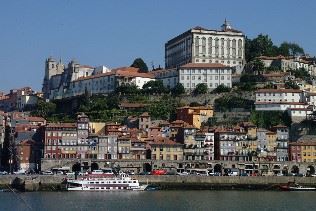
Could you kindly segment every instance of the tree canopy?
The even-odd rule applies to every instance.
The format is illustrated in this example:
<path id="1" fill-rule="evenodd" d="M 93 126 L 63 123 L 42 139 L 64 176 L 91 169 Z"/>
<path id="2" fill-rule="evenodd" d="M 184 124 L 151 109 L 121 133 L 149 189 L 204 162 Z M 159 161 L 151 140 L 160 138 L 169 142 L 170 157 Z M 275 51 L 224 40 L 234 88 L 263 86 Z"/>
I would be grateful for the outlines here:
<path id="1" fill-rule="evenodd" d="M 158 80 L 151 80 L 153 81 L 149 81 L 142 86 L 143 90 L 141 90 L 145 93 L 150 94 L 161 94 L 167 92 L 167 90 L 164 86 L 162 81 Z"/>
<path id="2" fill-rule="evenodd" d="M 268 35 L 259 34 L 256 38 L 252 39 L 246 38 L 245 41 L 245 51 L 246 61 L 249 62 L 260 56 L 276 56 L 280 55 L 287 56 L 295 56 L 304 54 L 304 49 L 297 44 L 296 43 L 286 42 L 281 43 L 280 46 L 276 46 Z"/>
<path id="3" fill-rule="evenodd" d="M 181 95 L 185 93 L 185 89 L 183 85 L 180 83 L 178 83 L 172 90 L 171 88 L 171 92 L 174 96 L 178 96 Z"/>
<path id="4" fill-rule="evenodd" d="M 290 126 L 292 122 L 291 119 L 291 117 L 289 116 L 287 111 L 283 112 L 279 111 L 252 111 L 250 118 L 251 121 L 258 127 L 266 128 L 268 129 L 279 124 L 283 124 L 287 126 Z"/>
<path id="5" fill-rule="evenodd" d="M 193 92 L 195 95 L 202 94 L 206 94 L 208 90 L 207 85 L 203 83 L 198 83 Z"/>
<path id="6" fill-rule="evenodd" d="M 43 100 L 39 100 L 36 105 L 34 111 L 33 110 L 32 115 L 36 116 L 40 116 L 41 117 L 46 118 L 50 115 L 54 113 L 56 110 L 56 104 L 52 102 L 46 102 Z"/>
<path id="7" fill-rule="evenodd" d="M 142 58 L 136 58 L 132 64 L 131 67 L 139 68 L 141 72 L 148 72 L 148 67 L 146 63 L 144 62 Z"/>
<path id="8" fill-rule="evenodd" d="M 231 90 L 232 89 L 228 87 L 222 84 L 220 85 L 211 92 L 214 93 L 219 93 L 230 92 Z"/>

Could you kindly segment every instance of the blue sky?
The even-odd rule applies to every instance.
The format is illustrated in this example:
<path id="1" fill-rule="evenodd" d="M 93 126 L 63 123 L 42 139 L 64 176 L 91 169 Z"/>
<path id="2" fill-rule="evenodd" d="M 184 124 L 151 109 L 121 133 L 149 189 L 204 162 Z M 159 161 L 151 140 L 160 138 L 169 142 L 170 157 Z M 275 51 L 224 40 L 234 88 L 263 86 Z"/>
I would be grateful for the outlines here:
<path id="1" fill-rule="evenodd" d="M 142 57 L 149 67 L 152 63 L 156 66 L 164 66 L 164 43 L 171 38 L 195 26 L 200 26 L 212 29 L 218 29 L 226 17 L 234 28 L 241 30 L 251 39 L 261 33 L 270 35 L 276 45 L 284 41 L 298 42 L 310 55 L 316 55 L 316 47 L 315 43 L 316 33 L 316 1 L 312 0 L 301 1 L 297 0 L 270 0 L 260 1 L 246 0 L 242 1 L 230 0 L 223 1 L 201 0 L 92 0 L 29 0 L 25 1 L 19 0 L 1 1 L 0 8 L 0 91 L 6 92 L 10 89 L 26 86 L 30 86 L 36 90 L 40 90 L 44 73 L 44 61 L 49 55 L 58 58 L 62 58 L 65 63 L 74 58 L 81 63 L 94 66 L 103 65 L 110 67 L 129 66 L 135 58 Z"/>

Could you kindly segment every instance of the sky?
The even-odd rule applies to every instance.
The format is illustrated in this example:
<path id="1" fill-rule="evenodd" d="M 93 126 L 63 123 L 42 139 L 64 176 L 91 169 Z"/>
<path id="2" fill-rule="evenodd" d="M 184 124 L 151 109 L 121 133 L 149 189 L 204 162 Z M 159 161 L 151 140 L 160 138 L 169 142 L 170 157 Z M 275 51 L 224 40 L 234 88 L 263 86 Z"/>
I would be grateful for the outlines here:
<path id="1" fill-rule="evenodd" d="M 110 68 L 130 66 L 135 58 L 142 57 L 148 66 L 164 67 L 164 45 L 167 41 L 193 27 L 200 26 L 210 29 L 219 29 L 226 17 L 233 27 L 244 32 L 247 37 L 253 38 L 260 34 L 268 34 L 277 45 L 285 41 L 298 43 L 309 55 L 316 56 L 316 0 L 267 0 L 263 1 L 245 0 L 241 1 L 233 0 L 218 1 L 208 0 L 90 0 L 26 0 L 13 0 L 7 1 L 1 0 L 0 5 L 0 91 L 8 92 L 9 90 L 28 86 L 40 92 L 44 75 L 45 59 L 51 56 L 57 59 L 61 59 L 66 64 L 72 59 L 76 59 L 80 64 L 94 66 L 104 65 Z"/>

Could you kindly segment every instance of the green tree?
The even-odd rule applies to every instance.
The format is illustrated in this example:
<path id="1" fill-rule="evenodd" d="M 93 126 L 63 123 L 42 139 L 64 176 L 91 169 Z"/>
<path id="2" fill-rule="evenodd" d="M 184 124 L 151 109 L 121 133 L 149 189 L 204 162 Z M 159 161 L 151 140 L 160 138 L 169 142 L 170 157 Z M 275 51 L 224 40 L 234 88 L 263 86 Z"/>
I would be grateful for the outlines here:
<path id="1" fill-rule="evenodd" d="M 134 94 L 138 94 L 140 91 L 136 85 L 134 84 L 123 84 L 120 86 L 116 87 L 115 91 L 113 91 L 117 94 L 125 94 L 129 95 Z"/>
<path id="2" fill-rule="evenodd" d="M 149 94 L 158 94 L 165 93 L 167 90 L 164 86 L 162 81 L 158 80 L 151 80 L 153 81 L 149 81 L 143 85 L 143 92 Z"/>
<path id="3" fill-rule="evenodd" d="M 206 94 L 208 90 L 207 85 L 204 83 L 198 83 L 193 92 L 195 95 L 204 94 Z"/>
<path id="4" fill-rule="evenodd" d="M 145 62 L 144 62 L 142 58 L 136 58 L 132 64 L 131 67 L 139 68 L 141 72 L 148 72 L 148 67 Z"/>
<path id="5" fill-rule="evenodd" d="M 178 83 L 172 90 L 171 88 L 171 93 L 175 96 L 179 96 L 185 93 L 185 89 L 183 85 L 180 83 Z"/>
<path id="6" fill-rule="evenodd" d="M 222 84 L 220 85 L 211 92 L 214 93 L 219 93 L 230 92 L 231 90 L 232 89 L 228 87 Z"/>
<path id="7" fill-rule="evenodd" d="M 250 67 L 251 65 L 252 72 L 254 72 L 258 74 L 262 74 L 264 72 L 265 68 L 264 64 L 259 58 L 255 58 L 254 60 L 250 62 Z"/>
<path id="8" fill-rule="evenodd" d="M 303 55 L 304 53 L 304 49 L 297 44 L 296 43 L 284 42 L 282 42 L 278 50 L 279 54 L 285 56 L 294 56 Z"/>
<path id="9" fill-rule="evenodd" d="M 33 110 L 32 115 L 36 116 L 40 116 L 41 117 L 46 118 L 54 113 L 55 113 L 56 109 L 56 104 L 52 102 L 46 102 L 43 100 L 39 100 L 36 105 L 34 111 Z"/>
<path id="10" fill-rule="evenodd" d="M 245 50 L 246 58 L 247 62 L 251 61 L 255 58 L 261 56 L 276 56 L 278 52 L 278 47 L 274 45 L 271 39 L 268 35 L 259 34 L 257 37 L 252 40 L 247 38 L 246 40 L 245 47 L 246 48 Z"/>

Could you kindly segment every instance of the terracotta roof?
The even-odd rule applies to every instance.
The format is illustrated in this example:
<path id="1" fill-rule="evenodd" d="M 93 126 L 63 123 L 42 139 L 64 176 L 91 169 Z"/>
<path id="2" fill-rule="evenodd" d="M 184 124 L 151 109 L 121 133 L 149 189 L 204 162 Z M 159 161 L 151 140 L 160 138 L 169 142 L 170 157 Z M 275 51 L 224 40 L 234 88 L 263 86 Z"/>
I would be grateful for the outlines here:
<path id="1" fill-rule="evenodd" d="M 280 124 L 277 125 L 272 127 L 275 128 L 287 128 L 287 126 Z"/>
<path id="2" fill-rule="evenodd" d="M 130 67 L 122 67 L 114 69 L 113 68 L 110 72 L 102 73 L 101 73 L 94 75 L 83 77 L 81 77 L 74 81 L 80 81 L 89 79 L 98 78 L 105 76 L 113 75 L 118 76 L 126 76 L 137 77 L 150 78 L 155 79 L 154 74 L 150 73 L 141 73 L 138 68 Z"/>
<path id="3" fill-rule="evenodd" d="M 302 90 L 292 89 L 260 89 L 255 92 L 257 93 L 265 93 L 263 92 L 268 93 L 300 93 L 304 92 Z"/>
<path id="4" fill-rule="evenodd" d="M 182 144 L 175 142 L 167 138 L 159 137 L 158 137 L 153 141 L 155 142 L 151 142 L 150 145 L 175 145 L 182 146 Z"/>
<path id="5" fill-rule="evenodd" d="M 180 67 L 180 69 L 183 68 L 222 68 L 226 67 L 229 68 L 229 66 L 224 65 L 220 63 L 189 63 L 187 64 L 186 64 Z"/>
<path id="6" fill-rule="evenodd" d="M 125 108 L 145 108 L 143 107 L 147 106 L 147 104 L 137 103 L 122 103 L 118 106 Z"/>
<path id="7" fill-rule="evenodd" d="M 144 113 L 139 116 L 141 117 L 149 117 L 150 116 L 148 112 L 144 112 Z"/>
<path id="8" fill-rule="evenodd" d="M 264 60 L 271 60 L 282 59 L 286 59 L 283 55 L 279 55 L 279 56 L 272 57 L 266 56 L 260 56 L 257 58 Z"/>
<path id="9" fill-rule="evenodd" d="M 32 116 L 30 116 L 26 118 L 28 120 L 34 122 L 45 122 L 46 120 L 44 118 L 40 117 Z"/>
<path id="10" fill-rule="evenodd" d="M 289 145 L 300 146 L 316 146 L 316 140 L 301 140 L 297 142 L 293 142 L 289 143 Z"/>
<path id="11" fill-rule="evenodd" d="M 50 127 L 61 128 L 59 127 L 66 128 L 76 128 L 77 126 L 77 124 L 75 123 L 48 123 L 46 126 L 46 128 Z"/>
<path id="12" fill-rule="evenodd" d="M 300 111 L 311 111 L 314 109 L 310 107 L 306 107 L 308 108 L 289 108 L 289 110 Z"/>
<path id="13" fill-rule="evenodd" d="M 259 101 L 261 102 L 255 102 L 254 104 L 260 105 L 269 104 L 280 104 L 295 105 L 307 105 L 306 103 L 300 102 L 288 102 L 284 101 L 280 102 L 263 102 Z"/>

